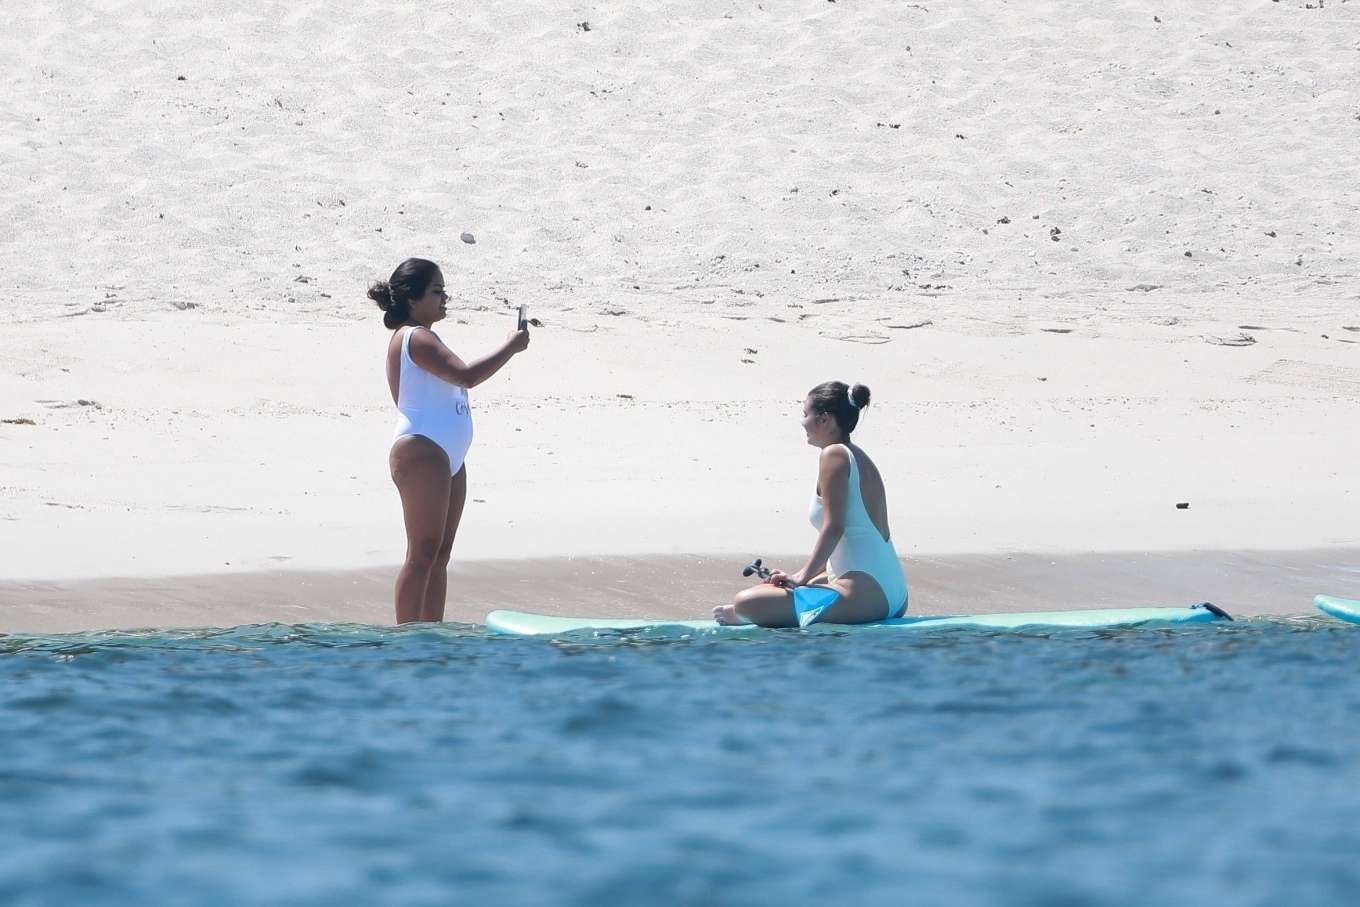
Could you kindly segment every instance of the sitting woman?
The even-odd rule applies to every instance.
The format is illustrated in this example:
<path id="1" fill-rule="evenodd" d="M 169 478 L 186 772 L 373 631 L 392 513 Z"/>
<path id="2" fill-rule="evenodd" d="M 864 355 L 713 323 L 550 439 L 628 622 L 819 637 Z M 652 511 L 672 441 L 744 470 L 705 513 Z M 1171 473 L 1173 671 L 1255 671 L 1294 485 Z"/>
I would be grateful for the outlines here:
<path id="1" fill-rule="evenodd" d="M 861 384 L 851 389 L 843 382 L 826 382 L 814 388 L 804 401 L 802 422 L 809 444 L 820 449 L 818 482 L 809 517 L 820 534 L 805 567 L 789 575 L 776 570 L 763 583 L 738 593 L 733 604 L 714 609 L 714 618 L 722 625 L 752 623 L 768 627 L 806 626 L 814 622 L 853 624 L 899 617 L 907 611 L 908 591 L 905 575 L 891 540 L 884 483 L 878 470 L 867 454 L 849 441 L 862 409 L 869 404 L 870 390 Z"/>

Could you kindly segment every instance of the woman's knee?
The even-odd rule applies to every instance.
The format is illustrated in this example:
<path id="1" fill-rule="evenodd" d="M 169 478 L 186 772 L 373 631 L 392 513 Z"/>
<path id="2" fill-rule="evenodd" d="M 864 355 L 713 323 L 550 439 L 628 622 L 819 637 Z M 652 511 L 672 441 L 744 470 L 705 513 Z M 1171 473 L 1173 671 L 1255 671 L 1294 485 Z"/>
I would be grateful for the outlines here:
<path id="1" fill-rule="evenodd" d="M 750 617 L 752 612 L 761 608 L 761 603 L 775 598 L 782 597 L 782 593 L 778 595 L 772 594 L 773 587 L 766 584 L 762 584 L 739 591 L 734 598 L 733 605 L 737 613 L 745 617 Z"/>
<path id="2" fill-rule="evenodd" d="M 431 569 L 437 565 L 444 547 L 440 540 L 433 539 L 419 539 L 408 543 L 406 562 L 410 566 L 422 569 Z M 447 554 L 443 555 L 445 563 L 447 562 Z"/>
<path id="3" fill-rule="evenodd" d="M 451 553 L 454 540 L 452 532 L 441 542 L 436 551 L 434 563 L 436 567 L 446 567 L 451 559 Z"/>
<path id="4" fill-rule="evenodd" d="M 737 592 L 733 599 L 733 603 L 734 607 L 738 607 L 761 595 L 765 584 L 761 584 L 743 589 Z"/>

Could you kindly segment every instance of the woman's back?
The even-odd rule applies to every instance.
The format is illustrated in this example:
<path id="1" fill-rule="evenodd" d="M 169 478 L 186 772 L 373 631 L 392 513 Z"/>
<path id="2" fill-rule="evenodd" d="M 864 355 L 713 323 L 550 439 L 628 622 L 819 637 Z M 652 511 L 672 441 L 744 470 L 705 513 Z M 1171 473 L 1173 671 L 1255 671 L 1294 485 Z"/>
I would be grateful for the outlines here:
<path id="1" fill-rule="evenodd" d="M 856 445 L 847 444 L 852 456 L 852 477 L 858 477 L 858 488 L 852 490 L 856 492 L 873 526 L 884 541 L 891 541 L 885 486 L 881 474 L 868 454 Z"/>

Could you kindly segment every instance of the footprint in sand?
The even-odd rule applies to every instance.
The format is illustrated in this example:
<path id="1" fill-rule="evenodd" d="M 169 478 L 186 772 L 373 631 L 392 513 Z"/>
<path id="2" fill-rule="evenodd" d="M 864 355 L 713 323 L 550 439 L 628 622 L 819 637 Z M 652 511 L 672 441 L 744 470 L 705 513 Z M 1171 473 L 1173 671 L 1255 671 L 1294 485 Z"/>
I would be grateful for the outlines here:
<path id="1" fill-rule="evenodd" d="M 1355 397 L 1360 396 L 1360 368 L 1347 367 L 1321 363 L 1282 359 L 1246 379 L 1252 383 L 1269 383 L 1303 388 L 1319 393 Z"/>
<path id="2" fill-rule="evenodd" d="M 879 345 L 891 342 L 891 338 L 880 335 L 835 335 L 822 333 L 821 336 L 834 340 L 845 342 L 866 344 L 873 345 Z"/>
<path id="3" fill-rule="evenodd" d="M 183 512 L 208 513 L 240 513 L 251 512 L 252 508 L 226 505 L 216 505 L 210 504 L 202 505 L 176 504 L 167 506 L 168 510 Z"/>
<path id="4" fill-rule="evenodd" d="M 97 409 L 103 408 L 97 401 L 82 398 L 72 401 L 46 400 L 36 400 L 36 402 L 48 408 L 56 409 L 61 408 L 84 407 L 91 407 Z"/>
<path id="5" fill-rule="evenodd" d="M 1246 333 L 1228 337 L 1208 336 L 1204 338 L 1206 342 L 1215 345 L 1237 347 L 1243 347 L 1252 345 L 1256 343 L 1255 337 L 1245 334 Z"/>

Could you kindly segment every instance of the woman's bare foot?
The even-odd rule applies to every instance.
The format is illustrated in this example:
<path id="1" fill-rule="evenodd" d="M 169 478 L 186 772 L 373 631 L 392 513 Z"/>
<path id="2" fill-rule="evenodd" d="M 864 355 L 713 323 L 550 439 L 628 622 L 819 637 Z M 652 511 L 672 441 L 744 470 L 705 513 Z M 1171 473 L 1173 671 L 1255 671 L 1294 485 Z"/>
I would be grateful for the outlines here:
<path id="1" fill-rule="evenodd" d="M 713 609 L 714 621 L 720 625 L 729 626 L 737 626 L 744 625 L 749 622 L 735 613 L 735 605 L 718 606 Z"/>

